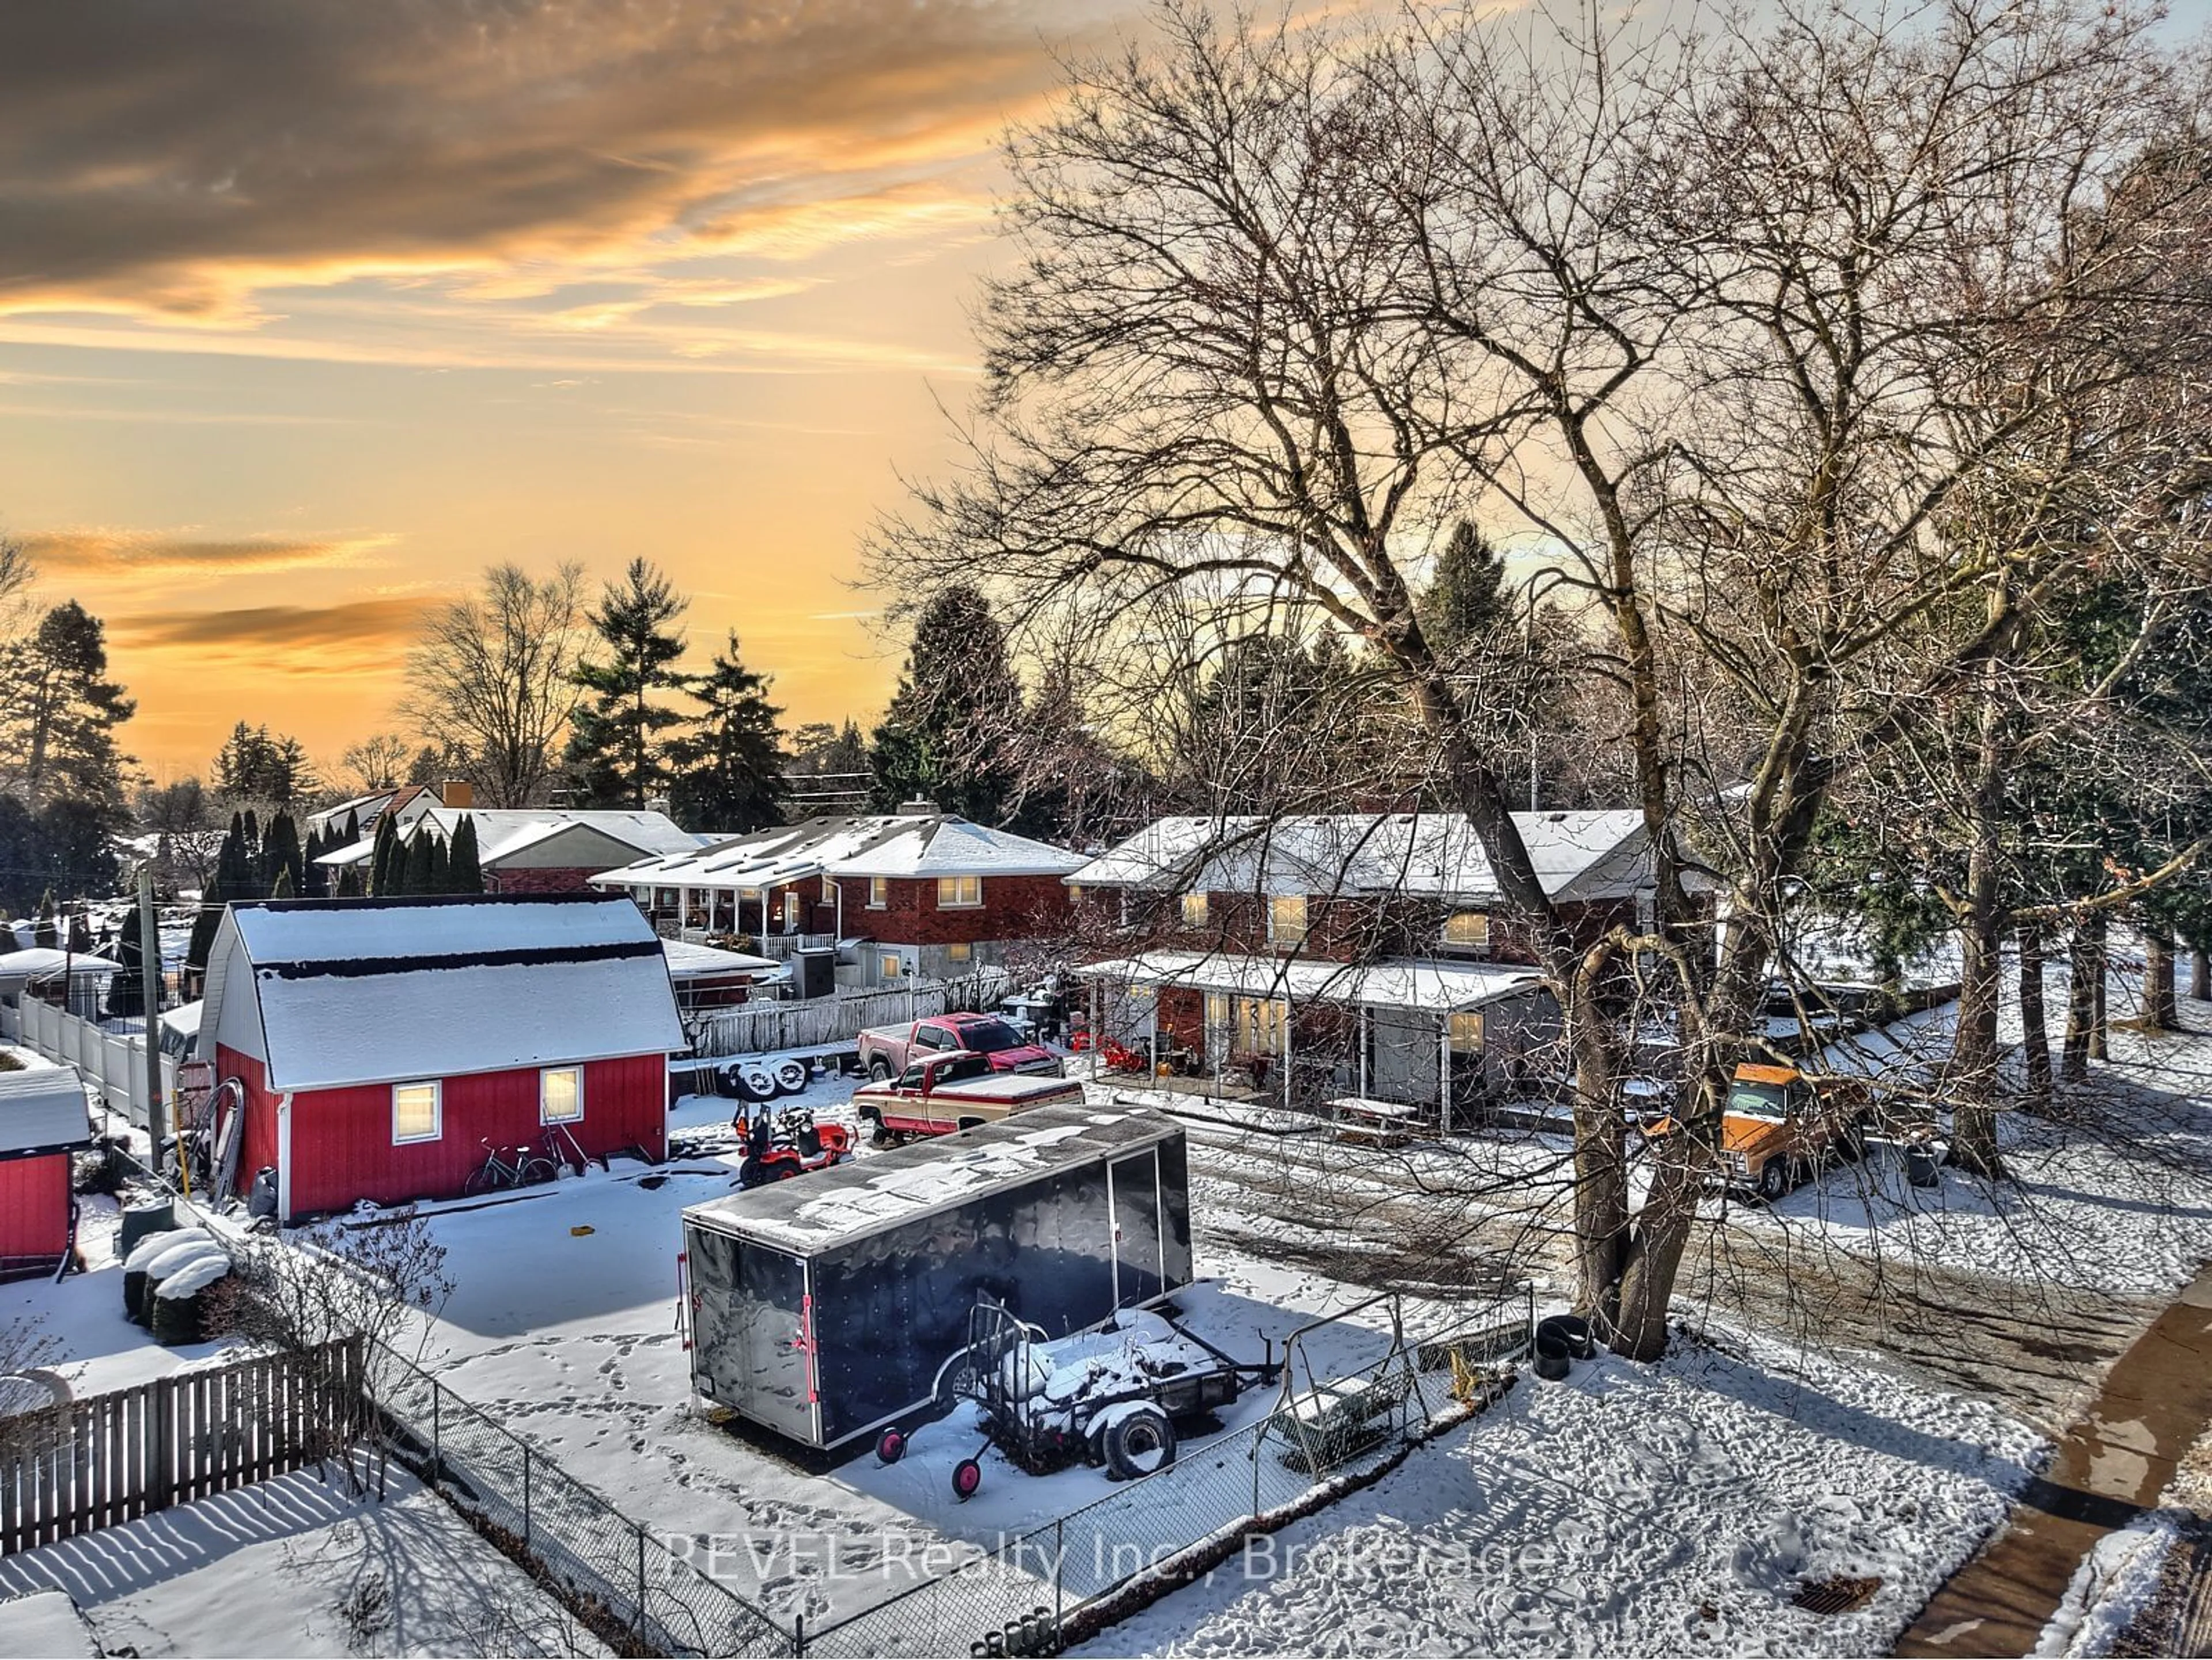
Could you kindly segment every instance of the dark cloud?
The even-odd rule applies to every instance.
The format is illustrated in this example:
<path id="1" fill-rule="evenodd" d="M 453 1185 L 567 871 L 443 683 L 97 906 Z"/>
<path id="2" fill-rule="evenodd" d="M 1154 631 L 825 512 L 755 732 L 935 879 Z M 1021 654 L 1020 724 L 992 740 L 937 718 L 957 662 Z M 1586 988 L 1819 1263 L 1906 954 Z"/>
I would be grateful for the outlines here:
<path id="1" fill-rule="evenodd" d="M 74 303 L 220 313 L 256 285 L 348 272 L 568 257 L 657 233 L 743 230 L 821 197 L 825 176 L 859 176 L 968 146 L 1054 74 L 1040 39 L 1059 0 L 817 0 L 723 3 L 710 0 L 70 0 L 0 6 L 0 307 Z"/>
<path id="2" fill-rule="evenodd" d="M 323 605 L 271 605 L 131 615 L 116 618 L 112 627 L 118 644 L 133 649 L 192 652 L 252 662 L 275 670 L 325 671 L 342 665 L 394 662 L 415 636 L 422 615 L 434 601 L 418 598 L 379 598 Z"/>

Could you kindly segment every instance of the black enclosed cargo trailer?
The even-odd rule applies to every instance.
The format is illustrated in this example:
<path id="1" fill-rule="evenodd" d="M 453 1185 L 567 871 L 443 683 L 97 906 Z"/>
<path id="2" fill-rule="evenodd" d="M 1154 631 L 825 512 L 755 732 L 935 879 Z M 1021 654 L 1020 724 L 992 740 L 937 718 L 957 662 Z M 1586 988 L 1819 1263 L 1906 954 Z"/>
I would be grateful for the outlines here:
<path id="1" fill-rule="evenodd" d="M 695 1388 L 704 1397 L 808 1448 L 859 1450 L 872 1431 L 926 1409 L 969 1340 L 969 1310 L 986 1294 L 1054 1337 L 1102 1323 L 1117 1309 L 1147 1304 L 1190 1283 L 1192 1267 L 1185 1134 L 1177 1123 L 1150 1110 L 1071 1104 L 1035 1108 L 1012 1118 L 684 1210 L 683 1225 L 689 1266 Z"/>

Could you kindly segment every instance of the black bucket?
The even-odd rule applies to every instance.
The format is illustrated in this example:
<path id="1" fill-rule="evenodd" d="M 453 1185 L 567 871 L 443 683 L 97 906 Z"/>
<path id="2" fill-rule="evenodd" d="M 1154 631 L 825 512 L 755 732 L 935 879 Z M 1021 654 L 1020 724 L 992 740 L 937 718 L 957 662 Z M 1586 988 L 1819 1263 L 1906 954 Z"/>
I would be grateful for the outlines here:
<path id="1" fill-rule="evenodd" d="M 1941 1158 L 1936 1150 L 1926 1142 L 1908 1145 L 1905 1151 L 1905 1177 L 1910 1186 L 1923 1189 L 1934 1189 L 1941 1185 Z"/>
<path id="2" fill-rule="evenodd" d="M 147 1323 L 146 1300 L 146 1272 L 143 1268 L 125 1271 L 123 1282 L 123 1294 L 126 1316 L 134 1323 L 142 1326 Z"/>

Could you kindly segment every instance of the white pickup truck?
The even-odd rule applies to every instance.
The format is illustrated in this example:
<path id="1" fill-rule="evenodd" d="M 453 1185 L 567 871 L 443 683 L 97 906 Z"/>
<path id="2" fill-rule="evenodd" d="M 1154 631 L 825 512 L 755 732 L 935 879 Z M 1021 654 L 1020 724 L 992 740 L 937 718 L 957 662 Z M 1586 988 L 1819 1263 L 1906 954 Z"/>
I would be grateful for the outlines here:
<path id="1" fill-rule="evenodd" d="M 989 1055 L 956 1050 L 916 1060 L 895 1079 L 878 1079 L 860 1086 L 851 1099 L 857 1117 L 873 1124 L 877 1145 L 891 1145 L 919 1136 L 942 1134 L 1000 1120 L 1031 1107 L 1054 1102 L 1081 1102 L 1085 1098 L 1082 1084 L 1060 1077 L 994 1070 Z"/>

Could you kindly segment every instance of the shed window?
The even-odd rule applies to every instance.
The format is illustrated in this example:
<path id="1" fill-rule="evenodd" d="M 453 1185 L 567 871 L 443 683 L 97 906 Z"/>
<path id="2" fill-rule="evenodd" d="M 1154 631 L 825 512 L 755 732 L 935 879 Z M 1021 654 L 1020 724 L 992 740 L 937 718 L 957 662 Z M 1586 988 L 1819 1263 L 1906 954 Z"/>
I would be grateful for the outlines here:
<path id="1" fill-rule="evenodd" d="M 879 909 L 887 908 L 888 899 L 888 879 L 882 877 L 869 878 L 868 908 Z"/>
<path id="2" fill-rule="evenodd" d="M 580 1067 L 549 1068 L 541 1071 L 541 1123 L 547 1125 L 574 1123 L 582 1120 L 584 1109 L 582 1073 Z"/>
<path id="3" fill-rule="evenodd" d="M 1445 924 L 1443 938 L 1447 946 L 1465 949 L 1486 949 L 1489 943 L 1489 918 L 1486 910 L 1463 909 L 1452 912 Z"/>
<path id="4" fill-rule="evenodd" d="M 1208 897 L 1206 892 L 1200 891 L 1183 894 L 1181 900 L 1182 920 L 1185 927 L 1194 930 L 1202 930 L 1206 927 L 1208 920 Z"/>
<path id="5" fill-rule="evenodd" d="M 1481 1052 L 1484 1041 L 1484 1014 L 1479 1010 L 1453 1012 L 1449 1017 L 1449 1042 L 1452 1053 L 1458 1055 L 1474 1055 Z"/>
<path id="6" fill-rule="evenodd" d="M 441 1134 L 441 1086 L 435 1080 L 394 1085 L 392 1092 L 393 1142 L 398 1144 L 439 1140 Z"/>
<path id="7" fill-rule="evenodd" d="M 981 878 L 977 876 L 948 876 L 937 879 L 937 897 L 939 909 L 974 908 L 981 905 Z"/>
<path id="8" fill-rule="evenodd" d="M 970 963 L 972 957 L 972 946 L 965 942 L 953 942 L 945 946 L 945 956 L 948 963 L 960 964 Z"/>
<path id="9" fill-rule="evenodd" d="M 902 958 L 896 953 L 884 953 L 880 958 L 880 976 L 884 980 L 896 979 L 902 976 Z"/>
<path id="10" fill-rule="evenodd" d="M 1294 948 L 1304 945 L 1308 933 L 1308 902 L 1304 895 L 1275 897 L 1270 900 L 1269 927 L 1270 943 L 1279 948 Z"/>

